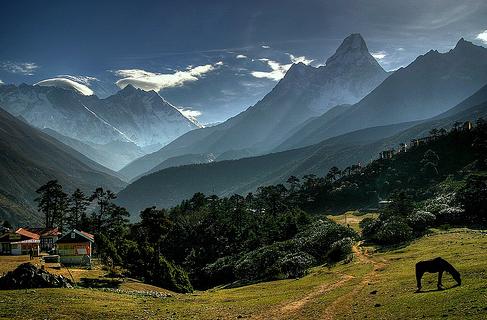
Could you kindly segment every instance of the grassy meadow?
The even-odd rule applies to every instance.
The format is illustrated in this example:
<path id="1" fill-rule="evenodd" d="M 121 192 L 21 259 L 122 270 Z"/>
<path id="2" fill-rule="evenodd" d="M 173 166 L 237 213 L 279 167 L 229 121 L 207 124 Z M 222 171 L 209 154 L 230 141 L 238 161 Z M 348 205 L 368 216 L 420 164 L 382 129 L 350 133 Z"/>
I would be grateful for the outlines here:
<path id="1" fill-rule="evenodd" d="M 408 246 L 378 253 L 373 247 L 356 246 L 354 260 L 347 264 L 340 264 L 329 268 L 324 266 L 314 268 L 303 278 L 260 283 L 231 289 L 218 288 L 187 294 L 171 293 L 169 297 L 155 298 L 134 294 L 134 290 L 151 291 L 159 289 L 129 279 L 120 286 L 126 293 L 107 292 L 95 289 L 47 289 L 0 291 L 0 319 L 90 319 L 94 318 L 117 319 L 233 319 L 241 318 L 264 319 L 439 319 L 447 318 L 479 319 L 487 315 L 487 233 L 465 229 L 455 229 L 448 231 L 433 230 L 431 234 L 413 242 Z M 423 278 L 423 293 L 415 293 L 414 265 L 418 261 L 432 258 L 441 256 L 452 263 L 462 274 L 462 286 L 454 288 L 454 280 L 446 273 L 442 279 L 446 290 L 436 291 L 437 274 L 426 274 Z M 0 273 L 5 272 L 27 259 L 26 257 L 0 257 Z M 95 268 L 94 270 L 71 269 L 76 278 L 103 276 L 103 270 Z"/>

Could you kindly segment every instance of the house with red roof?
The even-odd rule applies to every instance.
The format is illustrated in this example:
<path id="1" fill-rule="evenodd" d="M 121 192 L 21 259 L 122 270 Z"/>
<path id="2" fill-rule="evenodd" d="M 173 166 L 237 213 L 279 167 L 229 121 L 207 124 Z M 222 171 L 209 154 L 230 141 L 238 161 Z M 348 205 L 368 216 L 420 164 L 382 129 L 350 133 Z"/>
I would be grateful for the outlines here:
<path id="1" fill-rule="evenodd" d="M 3 234 L 0 238 L 0 254 L 13 255 L 25 255 L 29 254 L 32 248 L 34 255 L 39 255 L 40 251 L 40 236 L 24 228 L 19 228 L 14 232 L 10 232 Z"/>
<path id="2" fill-rule="evenodd" d="M 40 247 L 41 251 L 43 251 L 47 252 L 53 249 L 54 245 L 61 235 L 61 233 L 57 227 L 52 227 L 50 228 L 24 228 L 27 230 L 40 236 Z"/>

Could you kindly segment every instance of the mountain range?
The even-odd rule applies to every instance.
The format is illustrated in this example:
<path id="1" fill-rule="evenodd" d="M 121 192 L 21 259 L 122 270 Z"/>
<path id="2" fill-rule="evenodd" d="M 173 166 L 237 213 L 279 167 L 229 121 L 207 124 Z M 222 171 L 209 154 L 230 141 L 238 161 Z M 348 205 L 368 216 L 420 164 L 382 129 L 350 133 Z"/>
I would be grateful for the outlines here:
<path id="1" fill-rule="evenodd" d="M 461 38 L 453 49 L 443 54 L 433 50 L 419 57 L 409 65 L 396 71 L 367 96 L 347 110 L 335 117 L 330 118 L 325 115 L 308 124 L 296 132 L 274 150 L 286 150 L 313 144 L 327 138 L 355 130 L 375 126 L 425 119 L 435 116 L 451 108 L 476 91 L 487 82 L 487 49 L 467 41 Z"/>
<path id="2" fill-rule="evenodd" d="M 183 134 L 201 126 L 192 120 L 186 117 L 175 107 L 165 100 L 157 93 L 153 91 L 144 91 L 129 85 L 114 95 L 101 99 L 94 95 L 84 95 L 77 91 L 58 87 L 23 84 L 19 86 L 11 85 L 0 85 L 0 104 L 8 112 L 23 119 L 28 123 L 40 129 L 50 129 L 61 135 L 81 142 L 101 151 L 108 159 L 104 164 L 112 169 L 117 170 L 132 160 L 148 152 L 154 151 Z M 65 140 L 71 147 L 76 148 L 81 145 L 75 141 Z M 116 148 L 109 148 L 115 142 L 125 142 Z M 79 152 L 85 152 L 82 147 Z M 92 153 L 86 153 L 90 158 Z"/>
<path id="3" fill-rule="evenodd" d="M 79 187 L 88 192 L 100 185 L 119 192 L 117 202 L 126 207 L 134 214 L 146 207 L 155 205 L 163 207 L 173 206 L 197 192 L 221 195 L 252 192 L 260 186 L 285 182 L 290 175 L 301 177 L 308 174 L 324 175 L 331 166 L 345 167 L 375 159 L 380 151 L 425 135 L 433 128 L 450 127 L 457 121 L 474 120 L 487 115 L 487 49 L 461 39 L 452 50 L 442 53 L 432 50 L 418 58 L 410 64 L 391 73 L 384 71 L 369 52 L 363 38 L 357 33 L 346 38 L 324 66 L 314 67 L 300 63 L 292 65 L 285 75 L 261 101 L 234 117 L 214 126 L 203 128 L 153 91 L 144 91 L 129 85 L 114 95 L 101 99 L 96 96 L 83 94 L 68 87 L 29 85 L 0 85 L 0 151 L 0 217 L 17 223 L 36 221 L 39 217 L 34 209 L 35 190 L 49 179 L 57 179 L 69 190 Z M 132 181 L 128 186 L 121 180 Z"/>
<path id="4" fill-rule="evenodd" d="M 342 169 L 353 164 L 364 164 L 377 158 L 379 152 L 392 147 L 396 148 L 401 143 L 408 143 L 412 139 L 423 137 L 433 128 L 451 128 L 455 122 L 472 121 L 482 117 L 487 117 L 487 84 L 473 95 L 456 106 L 441 114 L 427 120 L 415 121 L 362 129 L 328 139 L 310 146 L 250 158 L 168 168 L 142 177 L 128 186 L 119 193 L 118 203 L 128 208 L 134 215 L 147 206 L 171 207 L 197 192 L 220 195 L 243 194 L 253 191 L 260 186 L 285 182 L 289 176 L 302 177 L 307 174 L 324 176 L 330 167 L 337 166 Z"/>
<path id="5" fill-rule="evenodd" d="M 48 135 L 18 119 L 0 108 L 0 130 L 1 134 L 0 145 L 0 220 L 7 220 L 15 224 L 27 223 L 31 225 L 38 221 L 40 217 L 34 208 L 35 205 L 33 201 L 36 196 L 35 190 L 51 179 L 57 179 L 68 191 L 72 191 L 76 188 L 80 188 L 86 192 L 90 192 L 99 186 L 115 191 L 122 189 L 126 184 L 118 178 L 116 173 L 89 159 L 85 156 Z"/>
<path id="6" fill-rule="evenodd" d="M 307 120 L 320 115 L 336 105 L 356 103 L 384 80 L 388 75 L 371 55 L 363 38 L 358 34 L 352 34 L 345 39 L 332 57 L 327 60 L 326 65 L 317 68 L 300 63 L 292 65 L 284 77 L 278 83 L 272 91 L 256 104 L 238 115 L 216 126 L 191 131 L 180 137 L 158 151 L 134 161 L 121 170 L 121 174 L 131 179 L 144 174 L 171 157 L 189 154 L 212 154 L 217 157 L 222 154 L 230 152 L 235 159 L 243 156 L 263 154 L 271 150 L 284 140 L 292 130 Z"/>
<path id="7" fill-rule="evenodd" d="M 419 57 L 409 65 L 394 72 L 389 76 L 378 68 L 365 43 L 360 35 L 354 34 L 346 38 L 333 56 L 328 59 L 326 66 L 315 68 L 301 64 L 294 64 L 272 91 L 253 107 L 217 126 L 191 131 L 156 152 L 143 156 L 123 168 L 120 173 L 133 181 L 147 173 L 153 172 L 157 165 L 170 158 L 187 154 L 211 154 L 218 159 L 234 159 L 293 149 L 315 144 L 325 139 L 364 128 L 427 119 L 448 110 L 473 93 L 487 82 L 487 49 L 460 38 L 453 50 L 443 53 L 433 50 Z M 356 79 L 353 86 L 366 87 L 361 78 L 370 79 L 372 73 L 377 76 L 365 84 L 377 83 L 371 90 L 362 90 L 363 98 L 350 105 L 352 99 L 348 99 L 351 85 L 344 84 L 352 78 Z M 333 102 L 321 109 L 317 107 L 325 105 L 326 97 Z M 334 80 L 330 82 L 328 76 Z"/>

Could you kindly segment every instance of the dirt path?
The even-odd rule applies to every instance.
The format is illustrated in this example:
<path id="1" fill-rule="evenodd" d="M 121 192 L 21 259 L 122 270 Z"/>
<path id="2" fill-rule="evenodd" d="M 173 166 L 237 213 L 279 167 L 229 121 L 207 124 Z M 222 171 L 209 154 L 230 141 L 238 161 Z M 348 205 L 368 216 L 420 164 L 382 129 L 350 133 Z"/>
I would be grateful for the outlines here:
<path id="1" fill-rule="evenodd" d="M 262 314 L 252 317 L 255 319 L 286 319 L 296 315 L 300 311 L 309 303 L 321 296 L 325 294 L 341 287 L 348 282 L 356 278 L 355 276 L 348 274 L 335 272 L 339 279 L 331 284 L 324 284 L 316 287 L 305 296 L 297 300 L 285 303 L 273 308 Z M 369 283 L 374 282 L 378 272 L 384 269 L 387 264 L 371 259 L 367 252 L 366 248 L 364 254 L 361 249 L 361 242 L 360 242 L 352 247 L 354 255 L 360 264 L 369 264 L 373 266 L 372 270 L 360 278 L 360 282 L 353 286 L 352 290 L 331 302 L 324 310 L 320 319 L 329 320 L 334 319 L 334 314 L 345 304 L 350 303 L 357 294 Z"/>
<path id="2" fill-rule="evenodd" d="M 342 308 L 344 304 L 349 304 L 360 291 L 370 283 L 374 282 L 378 272 L 382 271 L 387 265 L 383 262 L 379 262 L 372 259 L 368 256 L 366 248 L 365 251 L 365 255 L 361 250 L 361 241 L 357 245 L 352 247 L 355 256 L 361 263 L 366 264 L 371 264 L 374 268 L 360 279 L 362 280 L 358 284 L 354 286 L 352 290 L 346 294 L 341 296 L 328 305 L 323 314 L 322 319 L 326 320 L 330 320 L 334 319 L 334 315 L 336 311 Z"/>

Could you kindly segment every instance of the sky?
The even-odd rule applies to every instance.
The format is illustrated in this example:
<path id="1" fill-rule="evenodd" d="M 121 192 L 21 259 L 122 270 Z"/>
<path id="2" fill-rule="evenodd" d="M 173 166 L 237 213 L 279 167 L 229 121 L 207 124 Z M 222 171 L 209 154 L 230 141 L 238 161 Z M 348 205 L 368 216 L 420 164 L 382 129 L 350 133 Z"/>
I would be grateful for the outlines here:
<path id="1" fill-rule="evenodd" d="M 344 38 L 351 33 L 361 33 L 373 55 L 386 70 L 394 70 L 411 62 L 418 56 L 432 49 L 447 51 L 462 37 L 477 44 L 487 45 L 487 0 L 366 0 L 255 0 L 101 1 L 16 1 L 1 2 L 0 19 L 0 83 L 33 84 L 43 81 L 56 84 L 76 84 L 83 93 L 106 97 L 128 84 L 147 90 L 155 90 L 185 113 L 197 117 L 201 123 L 221 122 L 254 104 L 273 88 L 292 63 L 301 62 L 319 67 L 331 56 Z"/>

